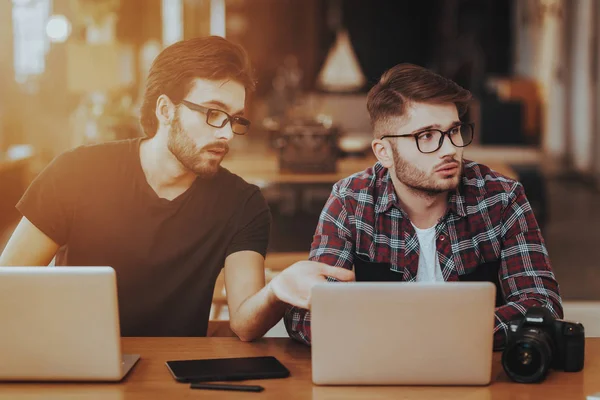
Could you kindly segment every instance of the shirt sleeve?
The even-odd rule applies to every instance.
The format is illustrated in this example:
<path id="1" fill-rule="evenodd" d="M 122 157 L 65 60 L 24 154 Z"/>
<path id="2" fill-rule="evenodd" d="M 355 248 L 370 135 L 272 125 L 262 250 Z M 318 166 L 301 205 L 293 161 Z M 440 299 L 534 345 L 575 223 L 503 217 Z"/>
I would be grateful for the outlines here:
<path id="1" fill-rule="evenodd" d="M 267 252 L 271 225 L 271 214 L 266 200 L 257 186 L 242 206 L 239 219 L 236 225 L 237 229 L 226 251 L 226 257 L 236 252 L 243 251 L 255 251 L 265 257 Z"/>
<path id="2" fill-rule="evenodd" d="M 77 150 L 72 150 L 62 154 L 49 163 L 33 181 L 15 207 L 34 225 L 57 244 L 62 246 L 67 242 L 74 215 L 80 184 L 77 172 L 81 167 L 77 162 Z"/>
<path id="3" fill-rule="evenodd" d="M 499 280 L 506 304 L 496 309 L 494 335 L 494 348 L 500 349 L 504 346 L 507 336 L 509 321 L 522 317 L 528 308 L 539 306 L 546 307 L 557 318 L 563 318 L 562 302 L 558 284 L 553 273 L 543 238 L 532 210 L 521 184 L 517 183 L 512 191 L 510 201 L 504 211 L 501 228 L 502 241 L 501 264 L 499 271 Z"/>
<path id="4" fill-rule="evenodd" d="M 338 186 L 334 185 L 332 192 L 321 213 L 313 239 L 309 259 L 330 265 L 345 268 L 351 270 L 353 266 L 354 240 L 353 228 L 350 222 L 351 219 L 340 195 Z M 284 316 L 284 323 L 290 337 L 306 344 L 311 344 L 311 335 L 310 312 L 305 309 L 289 306 Z"/>

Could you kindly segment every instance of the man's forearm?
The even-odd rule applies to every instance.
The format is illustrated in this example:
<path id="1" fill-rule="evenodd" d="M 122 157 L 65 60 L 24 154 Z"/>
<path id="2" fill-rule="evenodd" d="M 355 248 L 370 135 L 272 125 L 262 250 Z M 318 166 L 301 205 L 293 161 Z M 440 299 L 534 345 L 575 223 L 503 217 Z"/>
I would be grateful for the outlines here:
<path id="1" fill-rule="evenodd" d="M 523 311 L 535 306 L 539 306 L 548 308 L 556 318 L 563 318 L 563 312 L 562 305 L 558 302 L 554 301 L 549 298 L 543 297 L 530 297 L 525 299 L 514 302 L 510 302 L 500 307 L 496 308 L 495 316 L 494 339 L 494 350 L 500 350 L 504 348 L 507 336 L 508 324 L 510 321 L 519 319 L 524 316 Z"/>
<path id="2" fill-rule="evenodd" d="M 235 312 L 230 313 L 230 325 L 233 332 L 243 341 L 251 341 L 261 337 L 279 321 L 283 316 L 287 305 L 278 299 L 268 285 L 267 285 L 258 292 L 244 301 Z"/>

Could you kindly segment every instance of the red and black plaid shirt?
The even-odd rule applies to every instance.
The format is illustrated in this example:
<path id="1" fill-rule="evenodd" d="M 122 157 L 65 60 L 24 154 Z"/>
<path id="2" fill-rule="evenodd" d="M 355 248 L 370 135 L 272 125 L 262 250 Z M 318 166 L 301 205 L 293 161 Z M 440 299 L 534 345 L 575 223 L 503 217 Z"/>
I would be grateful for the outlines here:
<path id="1" fill-rule="evenodd" d="M 436 242 L 440 266 L 445 281 L 467 280 L 495 263 L 497 267 L 496 280 L 502 305 L 497 304 L 494 334 L 494 348 L 501 348 L 505 341 L 508 321 L 522 316 L 529 307 L 542 305 L 548 308 L 556 318 L 562 318 L 563 313 L 559 287 L 553 274 L 543 238 L 521 184 L 495 172 L 483 165 L 465 159 L 461 184 L 449 197 L 447 214 L 436 224 Z M 342 180 L 335 184 L 321 215 L 312 243 L 310 259 L 351 270 L 357 259 L 378 263 L 387 263 L 391 272 L 398 276 L 396 280 L 412 282 L 416 280 L 419 258 L 419 242 L 415 231 L 406 214 L 399 205 L 388 170 L 377 162 L 373 167 Z M 291 337 L 308 344 L 311 340 L 310 314 L 308 310 L 290 307 L 284 316 L 286 327 Z"/>

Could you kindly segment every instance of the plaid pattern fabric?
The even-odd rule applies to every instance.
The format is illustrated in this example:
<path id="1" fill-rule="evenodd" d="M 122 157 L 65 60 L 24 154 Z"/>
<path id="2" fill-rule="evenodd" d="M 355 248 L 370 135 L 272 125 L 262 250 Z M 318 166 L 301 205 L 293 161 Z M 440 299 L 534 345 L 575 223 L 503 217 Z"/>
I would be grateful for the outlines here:
<path id="1" fill-rule="evenodd" d="M 562 318 L 563 313 L 559 287 L 553 274 L 543 238 L 521 184 L 495 172 L 483 165 L 465 159 L 461 182 L 458 188 L 450 194 L 448 211 L 436 226 L 436 245 L 441 269 L 445 281 L 457 281 L 475 271 L 484 264 L 492 262 L 499 263 L 498 278 L 503 303 L 495 312 L 494 346 L 497 350 L 504 345 L 509 321 L 521 317 L 530 306 L 546 306 L 556 318 Z M 416 280 L 419 257 L 419 242 L 415 231 L 406 214 L 399 205 L 388 170 L 377 162 L 373 167 L 337 182 L 322 212 L 311 246 L 310 259 L 351 270 L 356 258 L 376 263 L 389 263 L 390 270 L 400 275 L 397 280 L 411 282 Z M 311 342 L 310 311 L 289 307 L 284 318 L 286 327 L 291 337 L 307 344 Z"/>

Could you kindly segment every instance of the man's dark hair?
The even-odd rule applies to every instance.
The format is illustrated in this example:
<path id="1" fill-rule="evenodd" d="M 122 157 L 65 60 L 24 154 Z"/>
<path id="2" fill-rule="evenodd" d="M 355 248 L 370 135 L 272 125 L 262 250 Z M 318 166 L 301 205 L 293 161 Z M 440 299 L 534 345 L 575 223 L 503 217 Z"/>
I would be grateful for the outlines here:
<path id="1" fill-rule="evenodd" d="M 472 97 L 471 93 L 451 80 L 441 76 L 428 69 L 412 64 L 399 64 L 385 72 L 378 83 L 369 91 L 367 98 L 367 106 L 375 137 L 381 136 L 378 127 L 380 123 L 392 118 L 404 116 L 407 108 L 413 102 L 431 103 L 435 104 L 454 103 L 461 118 L 467 110 Z"/>
<path id="2" fill-rule="evenodd" d="M 215 36 L 188 39 L 172 44 L 163 50 L 153 62 L 148 75 L 141 111 L 140 122 L 146 136 L 152 137 L 157 133 L 158 121 L 155 114 L 157 98 L 161 95 L 167 95 L 174 104 L 179 104 L 191 89 L 194 79 L 199 78 L 213 80 L 234 80 L 245 86 L 247 93 L 255 90 L 255 78 L 248 55 L 244 48 L 221 37 Z"/>

